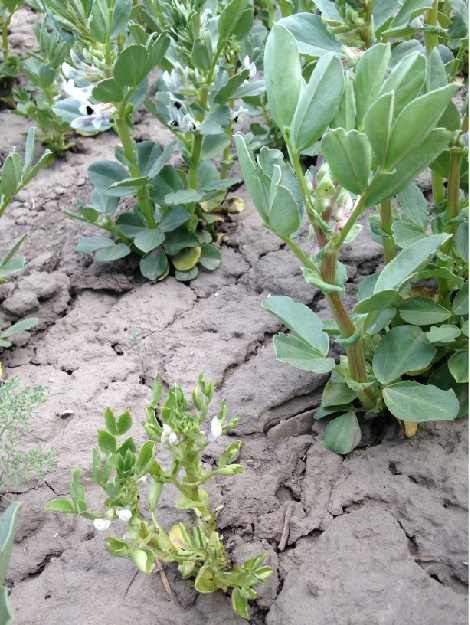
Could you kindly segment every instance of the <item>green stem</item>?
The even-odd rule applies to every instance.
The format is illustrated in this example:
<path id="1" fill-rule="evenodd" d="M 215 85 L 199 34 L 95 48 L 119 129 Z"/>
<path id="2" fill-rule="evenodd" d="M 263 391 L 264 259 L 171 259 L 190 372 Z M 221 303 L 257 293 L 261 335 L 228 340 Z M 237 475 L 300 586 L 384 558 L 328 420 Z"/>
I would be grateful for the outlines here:
<path id="1" fill-rule="evenodd" d="M 392 229 L 392 209 L 391 198 L 382 202 L 380 206 L 381 224 L 381 228 L 388 236 L 386 237 L 382 237 L 382 242 L 384 250 L 384 262 L 387 264 L 396 257 L 396 249 Z"/>
<path id="2" fill-rule="evenodd" d="M 366 19 L 366 25 L 361 34 L 364 41 L 365 48 L 368 49 L 371 43 L 371 36 L 372 16 L 372 12 L 374 0 L 370 0 L 367 2 Z"/>
<path id="3" fill-rule="evenodd" d="M 448 221 L 459 216 L 460 210 L 459 204 L 460 192 L 460 176 L 462 160 L 462 150 L 459 148 L 451 148 L 450 153 L 450 164 L 447 191 L 447 208 L 446 215 Z M 456 224 L 452 224 L 450 227 L 452 232 L 455 230 Z"/>
<path id="4" fill-rule="evenodd" d="M 115 121 L 116 128 L 123 147 L 126 158 L 130 162 L 129 169 L 131 176 L 137 178 L 141 176 L 140 168 L 139 168 L 133 141 L 131 137 L 126 117 L 123 113 L 123 109 L 125 109 L 125 103 L 123 103 L 119 112 L 119 116 Z M 147 186 L 139 186 L 136 193 L 143 214 L 148 228 L 155 228 L 155 221 L 153 208 L 147 192 Z"/>
<path id="5" fill-rule="evenodd" d="M 196 131 L 193 136 L 191 155 L 192 166 L 189 173 L 189 187 L 194 190 L 198 190 L 198 178 L 199 164 L 203 139 L 203 135 Z M 204 112 L 199 115 L 202 117 L 204 116 L 207 106 L 209 90 L 207 83 L 201 87 L 201 95 L 199 99 L 199 103 Z"/>
<path id="6" fill-rule="evenodd" d="M 433 0 L 433 4 L 425 13 L 425 24 L 431 26 L 438 26 L 438 0 Z M 428 55 L 431 53 L 433 48 L 439 48 L 438 34 L 428 31 L 424 31 L 424 38 L 426 49 Z"/>

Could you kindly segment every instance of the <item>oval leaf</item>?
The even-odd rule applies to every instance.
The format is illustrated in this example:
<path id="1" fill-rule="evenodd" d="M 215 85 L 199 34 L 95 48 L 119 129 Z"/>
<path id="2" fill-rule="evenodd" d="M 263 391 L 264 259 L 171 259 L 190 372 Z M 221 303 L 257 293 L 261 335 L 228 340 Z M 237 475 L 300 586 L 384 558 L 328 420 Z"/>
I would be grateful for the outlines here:
<path id="1" fill-rule="evenodd" d="M 331 451 L 340 454 L 346 454 L 353 450 L 358 445 L 361 440 L 362 436 L 361 430 L 356 416 L 354 412 L 350 412 L 334 419 L 327 424 L 324 435 L 324 443 L 326 448 Z"/>

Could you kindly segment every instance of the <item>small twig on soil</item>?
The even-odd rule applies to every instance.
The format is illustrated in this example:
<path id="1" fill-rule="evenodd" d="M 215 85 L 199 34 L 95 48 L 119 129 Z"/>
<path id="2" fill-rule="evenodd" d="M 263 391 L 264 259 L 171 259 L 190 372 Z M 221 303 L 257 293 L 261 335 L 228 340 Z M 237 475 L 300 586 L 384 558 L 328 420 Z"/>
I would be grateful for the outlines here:
<path id="1" fill-rule="evenodd" d="M 167 578 L 164 570 L 160 561 L 156 558 L 155 559 L 158 568 L 157 569 L 157 570 L 160 574 L 164 588 L 168 595 L 170 600 L 173 600 L 173 592 L 170 586 L 169 582 Z"/>
<path id="2" fill-rule="evenodd" d="M 283 551 L 286 545 L 289 534 L 290 522 L 291 517 L 293 512 L 294 504 L 291 502 L 287 508 L 285 515 L 284 524 L 280 542 L 278 547 L 280 551 Z"/>
<path id="3" fill-rule="evenodd" d="M 412 555 L 414 556 L 409 556 L 416 561 L 431 562 L 435 562 L 439 560 L 441 558 L 436 558 L 435 556 L 419 555 Z"/>

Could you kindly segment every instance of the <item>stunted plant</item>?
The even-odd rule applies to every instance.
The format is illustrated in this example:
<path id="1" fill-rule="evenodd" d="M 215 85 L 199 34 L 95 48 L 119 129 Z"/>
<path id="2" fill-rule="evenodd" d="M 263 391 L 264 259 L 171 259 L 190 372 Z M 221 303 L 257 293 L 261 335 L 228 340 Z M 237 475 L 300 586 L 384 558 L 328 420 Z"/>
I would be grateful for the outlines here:
<path id="1" fill-rule="evenodd" d="M 248 190 L 266 226 L 281 238 L 300 259 L 306 282 L 324 293 L 335 321 L 323 323 L 309 308 L 286 297 L 269 297 L 262 305 L 281 320 L 292 334 L 279 334 L 273 340 L 278 360 L 317 374 L 333 371 L 315 418 L 336 415 L 325 430 L 325 445 L 338 453 L 349 453 L 362 439 L 357 414 L 372 418 L 390 411 L 412 434 L 419 421 L 454 419 L 466 411 L 468 371 L 468 247 L 458 229 L 467 227 L 468 198 L 459 194 L 460 175 L 451 169 L 444 212 L 432 222 L 432 235 L 428 228 L 429 218 L 423 196 L 411 182 L 450 145 L 465 151 L 458 110 L 452 101 L 460 86 L 448 83 L 446 71 L 437 50 L 427 58 L 416 51 L 404 56 L 390 71 L 391 44 L 376 44 L 361 55 L 354 72 L 345 69 L 333 51 L 320 57 L 306 84 L 303 76 L 296 39 L 283 24 L 277 24 L 268 38 L 264 61 L 267 93 L 271 111 L 287 143 L 291 164 L 284 162 L 281 152 L 262 148 L 256 163 L 241 134 L 236 137 L 239 159 Z M 337 257 L 344 243 L 352 241 L 362 227 L 356 222 L 362 213 L 377 205 L 378 213 L 370 219 L 375 233 L 384 243 L 386 267 L 360 282 L 354 314 L 348 313 L 342 300 L 348 273 Z M 299 155 L 321 139 L 316 167 L 303 172 Z M 295 241 L 305 211 L 310 222 L 310 250 L 307 254 Z M 338 364 L 328 355 L 330 334 L 346 352 Z M 430 295 L 418 285 L 422 279 L 439 279 L 439 290 Z M 398 222 L 390 200 L 396 195 L 403 214 Z M 396 256 L 396 244 L 405 249 Z"/>
<path id="2" fill-rule="evenodd" d="M 44 453 L 40 444 L 29 451 L 24 451 L 22 442 L 25 431 L 29 429 L 29 419 L 31 414 L 44 404 L 49 394 L 47 388 L 37 385 L 32 388 L 27 387 L 19 391 L 15 389 L 19 386 L 19 378 L 15 377 L 0 385 L 0 494 L 9 489 L 17 489 L 20 484 L 34 476 L 40 479 L 44 478 L 46 469 L 53 470 L 58 466 L 54 458 L 54 449 Z"/>
<path id="3" fill-rule="evenodd" d="M 20 155 L 12 148 L 3 165 L 0 178 L 0 217 L 17 194 L 35 177 L 46 162 L 51 152 L 46 150 L 36 164 L 33 166 L 34 144 L 34 128 L 31 128 L 28 133 L 23 163 Z M 28 235 L 24 234 L 12 247 L 7 253 L 4 258 L 0 258 L 0 284 L 6 282 L 5 278 L 19 271 L 24 267 L 25 257 L 14 257 L 19 248 Z M 20 321 L 3 330 L 0 315 L 0 347 L 7 347 L 11 345 L 10 338 L 38 324 L 38 318 L 33 318 Z"/>
<path id="4" fill-rule="evenodd" d="M 78 244 L 77 251 L 87 253 L 98 251 L 97 260 L 103 262 L 123 258 L 135 253 L 142 257 L 139 265 L 142 275 L 151 280 L 161 279 L 174 267 L 176 279 L 190 280 L 196 277 L 200 266 L 212 271 L 220 264 L 220 252 L 212 244 L 212 231 L 217 218 L 211 211 L 219 209 L 228 188 L 238 180 L 227 180 L 233 124 L 240 120 L 243 111 L 234 107 L 234 101 L 264 91 L 264 81 L 245 84 L 257 69 L 247 53 L 250 28 L 253 24 L 253 9 L 247 0 L 234 0 L 216 5 L 194 1 L 185 6 L 175 1 L 159 5 L 148 3 L 142 6 L 123 0 L 85 2 L 74 0 L 65 5 L 54 0 L 43 0 L 49 13 L 70 43 L 77 58 L 94 68 L 102 80 L 90 91 L 85 123 L 93 124 L 106 117 L 119 136 L 121 145 L 115 152 L 117 161 L 101 160 L 92 164 L 87 172 L 95 188 L 89 206 L 78 200 L 76 212 L 67 209 L 65 213 L 77 219 L 91 223 L 109 233 L 111 237 L 87 237 Z M 145 102 L 148 109 L 174 133 L 176 139 L 162 150 L 154 141 L 135 142 L 131 114 Z M 149 73 L 160 68 L 157 93 L 154 100 L 147 97 Z M 118 213 L 120 197 L 133 195 L 137 199 L 132 211 Z M 176 167 L 169 164 L 176 145 L 184 161 Z M 212 159 L 220 154 L 223 158 L 219 173 Z M 260 53 L 258 37 L 253 44 Z"/>
<path id="5" fill-rule="evenodd" d="M 85 488 L 79 483 L 80 471 L 72 471 L 71 499 L 56 499 L 47 504 L 46 510 L 77 515 L 94 521 L 95 528 L 100 531 L 108 530 L 115 519 L 129 523 L 124 539 L 109 537 L 105 540 L 106 548 L 111 555 L 131 558 L 141 572 L 149 573 L 164 562 L 176 562 L 183 579 L 194 578 L 196 591 L 203 593 L 232 589 L 231 598 L 235 612 L 248 620 L 247 601 L 258 596 L 252 586 L 264 582 L 272 573 L 270 566 L 261 566 L 268 554 L 249 559 L 241 568 L 231 561 L 215 528 L 217 510 L 211 511 L 207 492 L 201 486 L 214 476 L 232 476 L 244 471 L 241 465 L 233 463 L 239 453 L 241 441 L 230 444 L 221 455 L 216 469 L 208 471 L 202 465 L 200 456 L 207 446 L 238 425 L 238 415 L 227 421 L 227 408 L 222 400 L 219 413 L 212 418 L 209 433 L 203 429 L 216 383 L 206 384 L 202 375 L 192 397 L 196 412 L 190 412 L 182 390 L 177 384 L 170 389 L 163 406 L 159 406 L 162 390 L 158 375 L 153 386 L 153 401 L 145 410 L 147 419 L 142 423 L 149 437 L 138 453 L 132 437 L 119 441 L 132 427 L 132 418 L 127 411 L 116 419 L 109 407 L 104 414 L 106 429 L 98 431 L 98 447 L 93 449 L 93 482 L 100 486 L 106 494 L 103 513 L 90 513 L 85 502 Z M 195 511 L 196 520 L 192 529 L 183 523 L 176 524 L 167 532 L 158 521 L 158 503 L 165 484 L 172 484 L 180 492 L 174 504 L 177 508 Z M 162 448 L 171 454 L 171 467 L 162 467 L 158 456 Z M 148 512 L 140 509 L 148 474 L 150 483 L 147 500 Z"/>

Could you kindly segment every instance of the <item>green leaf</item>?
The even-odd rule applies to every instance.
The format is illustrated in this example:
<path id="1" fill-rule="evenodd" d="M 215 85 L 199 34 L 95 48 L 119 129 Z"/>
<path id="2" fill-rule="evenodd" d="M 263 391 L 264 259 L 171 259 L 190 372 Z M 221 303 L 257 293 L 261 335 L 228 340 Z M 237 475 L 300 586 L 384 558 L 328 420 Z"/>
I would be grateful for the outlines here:
<path id="1" fill-rule="evenodd" d="M 116 428 L 116 435 L 121 436 L 125 434 L 132 426 L 132 419 L 129 411 L 126 411 L 120 415 L 117 421 Z"/>
<path id="2" fill-rule="evenodd" d="M 98 445 L 101 451 L 106 455 L 115 453 L 117 449 L 117 439 L 112 435 L 108 432 L 104 430 L 97 430 Z"/>
<path id="3" fill-rule="evenodd" d="M 415 296 L 404 300 L 399 309 L 400 316 L 408 323 L 419 326 L 424 326 L 443 322 L 449 318 L 451 314 L 448 310 L 438 304 L 434 303 L 431 299 L 421 296 Z"/>
<path id="4" fill-rule="evenodd" d="M 112 411 L 109 407 L 107 407 L 104 414 L 105 423 L 108 430 L 112 435 L 116 435 L 117 434 L 116 425 L 116 421 L 114 415 Z"/>
<path id="5" fill-rule="evenodd" d="M 173 231 L 180 226 L 186 222 L 191 216 L 189 212 L 185 208 L 181 206 L 169 206 L 164 212 L 158 224 L 160 230 L 164 232 L 169 232 Z"/>
<path id="6" fill-rule="evenodd" d="M 119 215 L 116 221 L 116 224 L 119 230 L 124 236 L 129 237 L 134 237 L 146 227 L 144 223 L 140 218 L 135 212 L 127 212 Z"/>
<path id="7" fill-rule="evenodd" d="M 382 339 L 375 352 L 372 363 L 374 374 L 382 384 L 387 384 L 395 380 L 408 371 L 420 370 L 428 366 L 436 353 L 436 348 L 428 343 L 425 335 L 420 329 L 409 326 L 399 326 L 389 331 Z"/>
<path id="8" fill-rule="evenodd" d="M 218 30 L 219 34 L 223 39 L 227 39 L 236 27 L 236 25 L 242 16 L 248 5 L 248 0 L 232 0 L 223 10 L 219 17 L 218 24 Z"/>
<path id="9" fill-rule="evenodd" d="M 457 315 L 469 315 L 469 295 L 468 280 L 464 286 L 456 295 L 453 301 L 452 308 L 453 306 L 453 312 Z"/>
<path id="10" fill-rule="evenodd" d="M 231 144 L 231 136 L 226 134 L 225 132 L 221 132 L 223 133 L 207 135 L 204 140 L 202 145 L 201 154 L 201 160 L 205 161 L 211 159 L 222 151 Z"/>
<path id="11" fill-rule="evenodd" d="M 79 242 L 75 248 L 75 251 L 85 254 L 91 253 L 108 247 L 113 247 L 115 244 L 111 238 L 107 237 L 85 237 Z"/>
<path id="12" fill-rule="evenodd" d="M 332 53 L 328 53 L 319 60 L 299 101 L 292 121 L 290 135 L 294 149 L 299 152 L 309 147 L 321 137 L 338 110 L 344 87 L 343 69 L 340 60 Z"/>
<path id="13" fill-rule="evenodd" d="M 124 30 L 129 23 L 130 15 L 132 7 L 132 0 L 117 0 L 113 12 L 110 30 L 110 40 L 114 39 L 120 35 Z"/>
<path id="14" fill-rule="evenodd" d="M 154 569 L 155 565 L 153 553 L 149 550 L 138 549 L 132 552 L 131 552 L 130 556 L 136 566 L 141 572 L 145 573 L 149 573 Z"/>
<path id="15" fill-rule="evenodd" d="M 99 82 L 94 88 L 92 94 L 94 100 L 103 103 L 116 103 L 121 102 L 124 96 L 124 88 L 113 78 L 108 78 Z"/>
<path id="16" fill-rule="evenodd" d="M 381 331 L 384 327 L 390 323 L 397 313 L 397 309 L 393 307 L 389 306 L 385 308 L 376 312 L 372 317 L 369 323 L 367 330 L 367 334 L 372 335 L 376 334 Z"/>
<path id="17" fill-rule="evenodd" d="M 264 57 L 264 68 L 268 101 L 274 119 L 282 131 L 290 125 L 298 103 L 302 82 L 302 77 L 300 59 L 295 38 L 283 25 L 275 24 L 272 29 L 267 40 Z"/>
<path id="18" fill-rule="evenodd" d="M 25 261 L 25 257 L 18 257 L 6 263 L 5 265 L 1 264 L 0 267 L 0 278 L 4 278 L 24 268 Z"/>
<path id="19" fill-rule="evenodd" d="M 439 326 L 432 326 L 426 334 L 428 340 L 432 343 L 450 343 L 454 342 L 457 337 L 461 335 L 461 330 L 457 327 L 453 325 L 446 324 Z"/>
<path id="20" fill-rule="evenodd" d="M 469 228 L 468 221 L 463 221 L 458 227 L 455 233 L 454 238 L 454 244 L 457 252 L 460 257 L 468 264 L 469 258 Z"/>
<path id="21" fill-rule="evenodd" d="M 379 92 L 379 97 L 385 94 L 394 92 L 394 116 L 398 115 L 406 105 L 410 103 L 420 92 L 425 80 L 426 70 L 426 59 L 420 52 L 413 52 L 402 59 L 394 68 L 382 86 Z"/>
<path id="22" fill-rule="evenodd" d="M 0 185 L 0 191 L 6 198 L 13 197 L 16 193 L 17 188 L 20 176 L 16 173 L 15 160 L 21 157 L 16 153 L 11 153 L 5 160 L 2 170 Z"/>
<path id="23" fill-rule="evenodd" d="M 346 454 L 353 450 L 360 443 L 362 436 L 361 430 L 356 416 L 354 412 L 349 412 L 344 415 L 339 416 L 328 423 L 325 429 L 324 438 L 325 447 L 332 452 L 340 454 Z"/>
<path id="24" fill-rule="evenodd" d="M 344 405 L 349 403 L 356 399 L 357 395 L 343 380 L 337 382 L 330 379 L 327 383 L 323 392 L 322 397 L 321 408 L 327 408 L 333 406 Z"/>
<path id="25" fill-rule="evenodd" d="M 161 245 L 165 239 L 165 234 L 161 230 L 152 229 L 139 233 L 134 239 L 134 243 L 142 252 L 147 253 L 151 251 Z"/>
<path id="26" fill-rule="evenodd" d="M 129 544 L 123 541 L 118 540 L 112 537 L 108 537 L 105 541 L 105 545 L 108 552 L 109 553 L 114 556 L 123 558 L 129 556 Z"/>
<path id="27" fill-rule="evenodd" d="M 301 223 L 301 217 L 299 213 L 297 204 L 293 195 L 288 189 L 280 184 L 275 187 L 274 195 L 271 193 L 270 203 L 271 202 L 269 221 L 274 232 L 280 236 L 289 237 L 298 231 Z"/>
<path id="28" fill-rule="evenodd" d="M 339 292 L 341 293 L 344 292 L 344 288 L 338 285 L 334 285 L 324 282 L 321 277 L 319 271 L 314 271 L 310 268 L 306 267 L 302 267 L 302 271 L 305 279 L 307 283 L 319 289 L 324 293 Z"/>
<path id="29" fill-rule="evenodd" d="M 459 89 L 459 85 L 452 84 L 419 97 L 406 106 L 398 117 L 391 134 L 385 164 L 386 168 L 390 171 L 394 168 L 409 155 L 414 153 L 417 145 L 422 144 L 437 124 L 452 98 Z M 413 140 L 409 141 L 412 135 Z"/>
<path id="30" fill-rule="evenodd" d="M 340 55 L 342 54 L 341 44 L 337 41 L 333 35 L 329 33 L 320 15 L 309 13 L 301 12 L 282 19 L 277 23 L 286 27 L 291 32 L 295 39 L 298 47 L 299 54 L 306 55 L 315 58 L 321 57 L 325 54 L 330 51 Z"/>
<path id="31" fill-rule="evenodd" d="M 45 511 L 51 511 L 60 513 L 71 514 L 77 514 L 75 507 L 69 500 L 62 498 L 58 498 L 60 499 L 55 499 L 47 503 L 45 507 Z"/>
<path id="32" fill-rule="evenodd" d="M 326 358 L 321 355 L 317 349 L 312 348 L 309 344 L 293 335 L 288 335 L 281 333 L 274 336 L 273 342 L 277 360 L 291 365 L 299 369 L 319 374 L 327 373 L 332 370 L 335 365 L 335 360 L 332 358 Z"/>
<path id="33" fill-rule="evenodd" d="M 438 48 L 433 48 L 427 59 L 427 71 L 426 82 L 428 91 L 432 91 L 436 89 L 444 87 L 448 84 L 446 70 Z"/>
<path id="34" fill-rule="evenodd" d="M 357 314 L 364 314 L 374 312 L 386 308 L 397 294 L 397 290 L 383 290 L 361 300 L 353 309 Z"/>
<path id="35" fill-rule="evenodd" d="M 450 358 L 448 362 L 448 366 L 450 371 L 452 375 L 458 383 L 468 383 L 469 379 L 468 364 L 469 356 L 468 351 L 458 351 L 453 354 Z"/>
<path id="36" fill-rule="evenodd" d="M 426 232 L 417 226 L 407 221 L 394 221 L 392 224 L 392 231 L 396 245 L 402 248 L 406 248 L 413 243 L 427 236 Z"/>
<path id="37" fill-rule="evenodd" d="M 330 125 L 332 128 L 339 127 L 345 128 L 343 130 L 349 131 L 354 129 L 356 124 L 356 108 L 353 82 L 348 72 L 343 74 L 345 84 L 342 98 L 340 102 L 339 108 L 337 113 Z"/>
<path id="38" fill-rule="evenodd" d="M 9 505 L 5 511 L 4 511 L 0 520 L 0 587 L 4 584 L 11 551 L 14 541 L 15 531 L 19 510 L 21 506 L 21 502 L 14 502 Z"/>
<path id="39" fill-rule="evenodd" d="M 197 278 L 199 272 L 197 266 L 194 266 L 188 271 L 175 270 L 175 276 L 176 280 L 184 282 L 188 282 L 196 278 Z"/>
<path id="40" fill-rule="evenodd" d="M 402 283 L 413 275 L 428 258 L 432 256 L 449 237 L 449 234 L 439 234 L 429 236 L 412 244 L 405 249 L 389 263 L 386 266 L 378 278 L 375 288 L 375 294 L 385 290 L 397 289 Z M 356 306 L 355 311 L 359 312 Z"/>
<path id="41" fill-rule="evenodd" d="M 147 67 L 147 51 L 145 47 L 137 44 L 133 44 L 124 49 L 117 58 L 114 68 L 114 78 L 120 85 L 130 87 L 137 87 L 146 77 L 148 72 Z"/>
<path id="42" fill-rule="evenodd" d="M 118 189 L 114 192 L 109 191 L 109 187 L 113 184 L 128 178 L 128 173 L 124 167 L 118 163 L 107 160 L 97 160 L 87 170 L 88 175 L 94 187 L 98 189 L 105 194 L 118 197 L 122 190 Z"/>
<path id="43" fill-rule="evenodd" d="M 453 390 L 444 391 L 432 385 L 423 385 L 413 381 L 406 381 L 389 386 L 383 390 L 384 402 L 392 414 L 397 418 L 404 421 L 415 423 L 438 420 L 454 420 L 459 412 L 459 403 Z"/>
<path id="44" fill-rule="evenodd" d="M 215 94 L 214 98 L 214 102 L 221 105 L 230 100 L 233 95 L 236 91 L 243 83 L 248 78 L 249 74 L 249 70 L 245 70 L 240 73 L 235 75 L 228 79 L 227 83 Z"/>
<path id="45" fill-rule="evenodd" d="M 299 338 L 318 351 L 320 355 L 326 356 L 329 349 L 329 342 L 328 335 L 322 330 L 322 323 L 316 314 L 303 304 L 295 303 L 290 297 L 280 296 L 272 296 L 262 301 L 263 308 L 278 318 L 294 334 Z"/>
<path id="46" fill-rule="evenodd" d="M 265 223 L 269 224 L 267 192 L 260 177 L 259 170 L 255 163 L 252 151 L 248 146 L 245 137 L 239 133 L 234 136 L 240 165 L 247 189 L 255 206 Z"/>
<path id="47" fill-rule="evenodd" d="M 442 128 L 434 128 L 422 143 L 415 143 L 407 138 L 406 145 L 413 144 L 413 150 L 408 152 L 403 144 L 402 158 L 391 171 L 379 173 L 371 183 L 369 193 L 367 194 L 366 207 L 370 207 L 394 196 L 411 183 L 436 157 L 447 145 L 452 135 L 449 131 Z M 405 135 L 400 138 L 405 142 Z M 409 129 L 410 134 L 413 129 Z M 405 112 L 405 108 L 401 115 Z"/>
<path id="48" fill-rule="evenodd" d="M 99 262 L 109 262 L 114 261 L 127 256 L 131 253 L 130 249 L 127 245 L 123 243 L 119 243 L 112 246 L 108 246 L 104 248 L 97 254 L 96 259 Z"/>
<path id="49" fill-rule="evenodd" d="M 235 613 L 247 620 L 249 620 L 249 616 L 247 608 L 248 603 L 246 598 L 242 597 L 242 596 L 238 588 L 235 587 L 232 592 L 231 597 L 232 606 Z"/>
<path id="50" fill-rule="evenodd" d="M 148 505 L 150 512 L 154 512 L 160 498 L 163 488 L 163 482 L 158 481 L 154 478 L 152 478 L 149 489 Z"/>
<path id="51" fill-rule="evenodd" d="M 366 135 L 354 130 L 347 132 L 341 128 L 328 131 L 321 143 L 321 150 L 329 165 L 333 176 L 340 184 L 348 190 L 358 195 L 362 194 L 367 186 L 371 164 L 371 147 Z"/>
<path id="52" fill-rule="evenodd" d="M 199 258 L 199 263 L 207 270 L 212 271 L 216 269 L 219 265 L 221 261 L 221 255 L 219 250 L 210 244 L 200 244 L 201 254 Z"/>
<path id="53" fill-rule="evenodd" d="M 364 128 L 374 151 L 380 164 L 384 164 L 389 142 L 394 112 L 394 92 L 382 95 L 369 109 L 364 120 Z"/>
<path id="54" fill-rule="evenodd" d="M 148 473 L 151 463 L 153 463 L 155 456 L 155 442 L 150 440 L 144 443 L 139 454 L 136 465 L 136 470 L 139 477 L 146 475 Z"/>
<path id="55" fill-rule="evenodd" d="M 355 87 L 356 105 L 356 116 L 358 128 L 362 130 L 365 116 L 370 107 L 376 100 L 382 85 L 383 80 L 388 67 L 391 53 L 391 48 L 390 44 L 381 44 L 379 43 L 368 49 L 361 58 L 356 67 Z"/>
<path id="56" fill-rule="evenodd" d="M 90 35 L 92 40 L 102 44 L 106 43 L 110 25 L 109 22 L 109 12 L 106 0 L 96 0 L 93 3 L 92 10 L 89 22 Z"/>
<path id="57" fill-rule="evenodd" d="M 186 228 L 178 228 L 167 235 L 165 241 L 164 247 L 166 252 L 171 256 L 176 254 L 180 251 L 187 247 L 195 247 L 200 245 L 200 241 L 196 235 L 186 230 Z"/>
<path id="58" fill-rule="evenodd" d="M 7 329 L 1 332 L 1 339 L 9 338 L 12 336 L 17 335 L 21 333 L 30 329 L 38 324 L 39 320 L 38 318 L 31 318 L 19 321 L 12 325 Z"/>
<path id="59" fill-rule="evenodd" d="M 424 230 L 426 230 L 428 217 L 427 206 L 427 201 L 420 189 L 414 184 L 407 187 L 396 196 L 403 213 L 409 221 Z"/>
<path id="60" fill-rule="evenodd" d="M 202 193 L 193 189 L 188 189 L 175 192 L 169 193 L 165 196 L 165 203 L 174 205 L 179 204 L 187 204 L 195 202 L 199 202 L 203 197 Z"/>
<path id="61" fill-rule="evenodd" d="M 162 248 L 159 248 L 154 250 L 143 258 L 140 260 L 139 267 L 142 275 L 152 281 L 157 280 L 166 270 L 168 263 L 167 257 Z"/>

